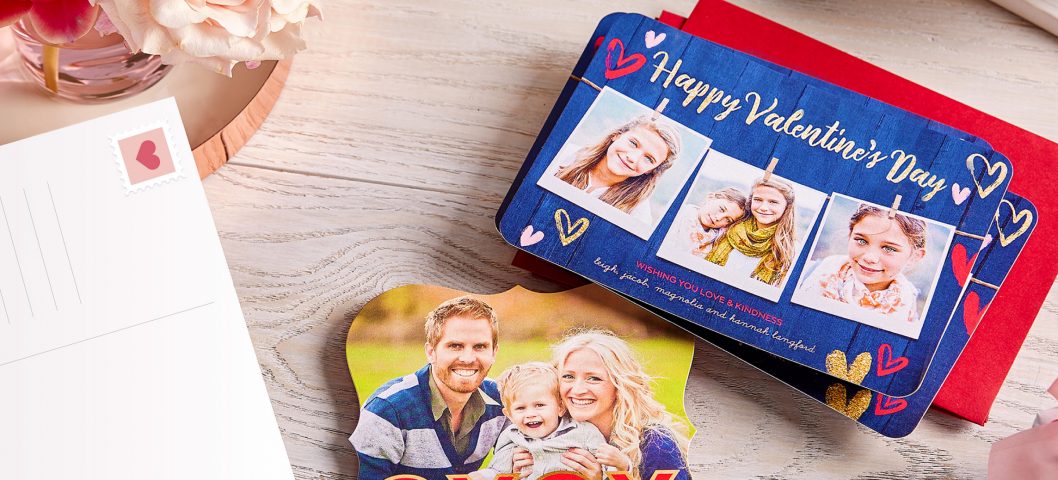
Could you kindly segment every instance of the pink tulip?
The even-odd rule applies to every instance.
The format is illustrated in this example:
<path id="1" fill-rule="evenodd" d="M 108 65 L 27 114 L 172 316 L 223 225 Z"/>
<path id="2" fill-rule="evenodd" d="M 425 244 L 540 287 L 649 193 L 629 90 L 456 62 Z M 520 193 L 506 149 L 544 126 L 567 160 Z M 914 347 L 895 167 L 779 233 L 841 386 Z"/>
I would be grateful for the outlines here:
<path id="1" fill-rule="evenodd" d="M 89 0 L 2 0 L 0 4 L 0 27 L 11 25 L 28 14 L 28 22 L 44 41 L 54 45 L 61 45 L 76 40 L 88 32 L 94 25 L 99 12 L 99 7 L 91 4 Z"/>

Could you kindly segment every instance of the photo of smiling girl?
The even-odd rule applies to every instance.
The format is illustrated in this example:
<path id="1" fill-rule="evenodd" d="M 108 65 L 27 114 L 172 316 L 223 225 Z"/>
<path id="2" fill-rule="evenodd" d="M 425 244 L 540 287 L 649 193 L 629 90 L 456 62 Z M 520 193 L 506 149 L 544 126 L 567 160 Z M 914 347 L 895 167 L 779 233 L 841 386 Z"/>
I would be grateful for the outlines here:
<path id="1" fill-rule="evenodd" d="M 955 228 L 905 213 L 896 213 L 890 218 L 889 209 L 836 194 L 793 298 L 796 303 L 917 339 L 921 328 L 928 297 L 940 267 L 940 262 Z"/>
<path id="2" fill-rule="evenodd" d="M 683 267 L 772 301 L 777 301 L 808 235 L 826 200 L 824 193 L 782 178 L 775 174 L 764 180 L 764 170 L 713 150 L 708 153 L 688 194 L 660 246 L 657 256 Z"/>
<path id="3" fill-rule="evenodd" d="M 594 145 L 582 148 L 577 154 L 573 163 L 559 168 L 555 175 L 559 179 L 624 212 L 645 223 L 653 223 L 649 205 L 644 201 L 652 193 L 658 180 L 672 165 L 673 158 L 679 155 L 681 144 L 681 137 L 674 127 L 667 123 L 653 120 L 648 116 L 642 116 L 625 123 L 607 134 Z"/>
<path id="4" fill-rule="evenodd" d="M 538 181 L 538 185 L 568 200 L 643 239 L 648 238 L 711 143 L 709 139 L 696 132 L 609 88 L 604 88 L 570 135 Z"/>

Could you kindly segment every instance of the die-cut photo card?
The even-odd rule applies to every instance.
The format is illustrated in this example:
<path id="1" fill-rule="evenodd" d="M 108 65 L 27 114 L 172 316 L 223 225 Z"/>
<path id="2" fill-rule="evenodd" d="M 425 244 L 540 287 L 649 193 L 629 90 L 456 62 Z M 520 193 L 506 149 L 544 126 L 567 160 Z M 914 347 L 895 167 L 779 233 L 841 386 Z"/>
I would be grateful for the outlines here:
<path id="1" fill-rule="evenodd" d="M 904 212 L 890 212 L 892 208 L 834 193 L 824 216 L 821 227 L 809 254 L 808 261 L 799 279 L 791 301 L 817 310 L 915 339 L 919 337 L 934 290 L 955 231 L 953 226 Z"/>
<path id="2" fill-rule="evenodd" d="M 516 247 L 606 287 L 748 345 L 892 397 L 908 396 L 919 387 L 955 310 L 988 228 L 1014 172 L 1003 156 L 972 136 L 878 101 L 687 34 L 633 13 L 607 16 L 592 39 L 497 214 L 497 226 L 503 238 Z M 903 198 L 897 212 L 955 227 L 955 238 L 946 251 L 922 257 L 944 259 L 935 284 L 923 286 L 914 302 L 929 301 L 918 310 L 923 319 L 917 338 L 849 319 L 850 315 L 806 306 L 791 299 L 805 269 L 818 263 L 808 255 L 822 226 L 823 200 L 816 208 L 798 212 L 802 199 L 827 197 L 819 192 L 832 192 L 886 207 Z M 633 99 L 645 111 L 670 101 L 663 115 L 711 139 L 704 159 L 683 185 L 646 239 L 541 186 L 541 176 L 554 175 L 556 155 L 597 99 L 609 89 Z M 692 215 L 680 209 L 724 205 L 724 213 L 704 209 L 711 230 L 727 222 L 727 228 L 737 224 L 725 216 L 736 201 L 717 202 L 726 185 L 699 186 L 699 178 L 731 173 L 709 165 L 722 154 L 757 170 L 744 176 L 742 189 L 769 171 L 780 180 L 806 187 L 809 192 L 794 198 L 795 221 L 811 225 L 795 233 L 791 266 L 785 273 L 770 276 L 783 284 L 771 291 L 753 290 L 703 266 L 713 246 L 684 247 L 690 254 L 677 254 L 679 222 Z M 876 371 L 864 367 L 875 360 L 900 366 Z M 702 230 L 690 235 L 719 238 L 719 232 Z M 737 262 L 750 254 L 727 252 Z M 920 275 L 928 269 L 918 265 L 910 272 Z M 946 242 L 937 239 L 926 244 L 938 247 Z M 773 171 L 768 160 L 780 159 Z M 754 273 L 763 278 L 766 268 Z"/>
<path id="3" fill-rule="evenodd" d="M 684 396 L 694 350 L 694 336 L 602 288 L 592 285 L 560 293 L 535 293 L 519 287 L 494 295 L 479 295 L 432 285 L 406 285 L 385 292 L 364 305 L 350 326 L 346 344 L 346 358 L 361 408 L 350 442 L 359 457 L 359 479 L 382 480 L 399 474 L 404 477 L 465 479 L 482 469 L 474 478 L 499 478 L 512 473 L 514 449 L 532 447 L 532 479 L 547 478 L 547 474 L 571 470 L 560 461 L 567 449 L 582 449 L 581 455 L 592 454 L 618 478 L 631 466 L 641 478 L 688 479 L 687 453 L 695 429 L 684 408 Z M 468 433 L 460 439 L 452 434 L 449 402 L 461 399 L 464 416 L 459 428 Z M 655 478 L 654 472 L 672 475 Z"/>
<path id="4" fill-rule="evenodd" d="M 649 238 L 711 143 L 707 137 L 668 118 L 612 89 L 603 88 L 538 181 L 540 186 L 560 196 L 643 239 Z"/>
<path id="5" fill-rule="evenodd" d="M 827 197 L 823 192 L 792 182 L 712 149 L 708 154 L 674 220 L 666 233 L 658 252 L 659 257 L 732 286 L 772 301 L 777 301 L 789 279 L 789 274 L 800 255 Z"/>

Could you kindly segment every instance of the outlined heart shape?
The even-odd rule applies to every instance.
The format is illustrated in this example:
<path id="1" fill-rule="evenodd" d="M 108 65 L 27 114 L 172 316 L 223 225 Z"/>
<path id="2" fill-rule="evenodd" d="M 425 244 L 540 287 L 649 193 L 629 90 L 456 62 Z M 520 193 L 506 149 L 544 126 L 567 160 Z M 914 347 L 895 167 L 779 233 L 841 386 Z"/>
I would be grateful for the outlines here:
<path id="1" fill-rule="evenodd" d="M 833 376 L 853 383 L 860 384 L 869 372 L 872 362 L 872 358 L 870 352 L 863 352 L 857 355 L 850 366 L 847 362 L 847 358 L 845 353 L 839 350 L 834 350 L 826 356 L 825 364 L 828 372 Z"/>
<path id="2" fill-rule="evenodd" d="M 636 72 L 645 64 L 646 60 L 645 56 L 638 53 L 630 55 L 627 57 L 624 56 L 625 51 L 623 42 L 618 38 L 614 38 L 609 43 L 607 49 L 607 55 L 605 59 L 605 71 L 604 75 L 606 79 L 611 80 Z M 620 49 L 615 58 L 615 47 Z"/>
<path id="3" fill-rule="evenodd" d="M 960 287 L 965 284 L 971 268 L 975 262 L 979 252 L 977 252 L 971 257 L 967 258 L 967 250 L 965 246 L 957 243 L 953 248 L 951 253 L 952 269 L 954 275 Z"/>
<path id="4" fill-rule="evenodd" d="M 953 200 L 956 205 L 961 205 L 969 196 L 971 192 L 968 187 L 961 187 L 957 182 L 952 184 L 951 191 L 952 196 Z"/>
<path id="5" fill-rule="evenodd" d="M 898 372 L 909 364 L 909 359 L 903 356 L 893 357 L 893 353 L 892 346 L 886 342 L 880 345 L 878 352 L 878 363 L 876 369 L 878 377 L 885 376 Z"/>
<path id="6" fill-rule="evenodd" d="M 567 246 L 581 236 L 587 229 L 590 223 L 587 218 L 580 218 L 572 222 L 567 210 L 561 208 L 556 210 L 554 217 L 560 240 L 563 246 Z"/>
<path id="7" fill-rule="evenodd" d="M 981 307 L 979 294 L 972 291 L 967 294 L 963 304 L 963 318 L 966 329 L 968 335 L 973 333 L 973 332 L 979 324 L 984 314 L 987 309 L 987 305 Z"/>
<path id="8" fill-rule="evenodd" d="M 966 165 L 977 188 L 977 192 L 981 198 L 985 198 L 1000 185 L 1006 179 L 1008 172 L 1008 168 L 1005 163 L 1001 162 L 991 164 L 985 156 L 980 154 L 975 153 L 966 158 Z M 982 187 L 981 183 L 977 181 L 977 173 L 974 166 L 974 159 L 980 159 L 985 165 L 986 176 L 995 177 L 995 180 L 987 187 Z M 999 171 L 998 176 L 995 171 Z"/>
<path id="9" fill-rule="evenodd" d="M 648 49 L 652 49 L 664 41 L 667 35 L 664 33 L 656 34 L 652 29 L 645 34 L 645 44 Z"/>
<path id="10" fill-rule="evenodd" d="M 533 245 L 544 239 L 544 232 L 540 231 L 534 231 L 533 225 L 528 225 L 523 230 L 520 237 L 520 246 L 524 247 Z"/>
<path id="11" fill-rule="evenodd" d="M 888 415 L 900 412 L 907 406 L 907 401 L 903 399 L 890 397 L 880 394 L 879 394 L 874 411 L 875 415 L 880 416 Z"/>
<path id="12" fill-rule="evenodd" d="M 1022 218 L 1027 217 L 1027 221 L 1023 222 L 1018 229 L 1012 234 L 1008 236 L 998 224 L 998 211 L 996 215 L 997 224 L 996 227 L 999 237 L 1000 245 L 1005 247 L 1012 243 L 1029 229 L 1033 223 L 1034 217 L 1031 210 L 1024 210 L 1018 211 L 1010 201 L 1004 199 L 999 203 L 1008 207 L 1012 213 L 1012 217 L 1011 221 L 1015 224 L 1021 222 Z"/>
<path id="13" fill-rule="evenodd" d="M 869 407 L 872 395 L 871 391 L 866 389 L 862 389 L 856 392 L 851 400 L 847 398 L 847 392 L 844 384 L 833 384 L 827 388 L 825 395 L 825 403 L 832 408 L 842 414 L 854 420 L 858 420 Z"/>
<path id="14" fill-rule="evenodd" d="M 154 142 L 150 140 L 145 140 L 139 147 L 136 157 L 137 162 L 138 162 L 150 170 L 155 170 L 161 165 L 161 159 L 156 154 L 156 146 Z"/>

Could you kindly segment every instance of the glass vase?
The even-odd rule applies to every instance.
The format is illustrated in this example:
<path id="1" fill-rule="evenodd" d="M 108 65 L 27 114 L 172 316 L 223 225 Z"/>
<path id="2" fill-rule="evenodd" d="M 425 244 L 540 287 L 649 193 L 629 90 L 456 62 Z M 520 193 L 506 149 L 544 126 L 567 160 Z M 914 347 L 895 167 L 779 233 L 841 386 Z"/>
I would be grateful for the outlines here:
<path id="1" fill-rule="evenodd" d="M 91 103 L 120 99 L 144 91 L 158 82 L 172 69 L 171 65 L 162 64 L 160 56 L 130 51 L 119 34 L 101 35 L 94 29 L 76 41 L 58 46 L 58 72 L 55 92 L 47 85 L 46 58 L 46 44 L 24 18 L 12 26 L 17 50 L 21 58 L 22 72 L 32 81 L 51 94 L 71 101 Z"/>

